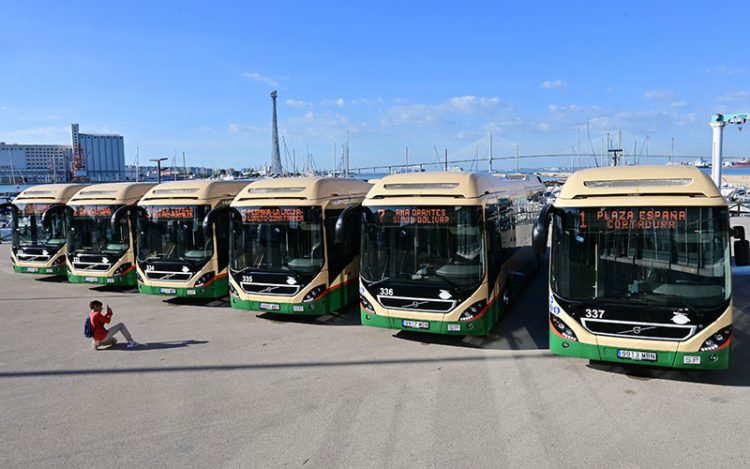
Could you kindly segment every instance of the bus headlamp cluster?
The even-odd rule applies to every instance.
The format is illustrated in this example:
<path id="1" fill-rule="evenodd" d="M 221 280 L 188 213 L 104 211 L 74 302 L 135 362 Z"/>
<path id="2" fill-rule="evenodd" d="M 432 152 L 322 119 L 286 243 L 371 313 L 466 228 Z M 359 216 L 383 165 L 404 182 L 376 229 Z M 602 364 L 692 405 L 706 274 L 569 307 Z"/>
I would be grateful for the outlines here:
<path id="1" fill-rule="evenodd" d="M 571 341 L 578 341 L 577 337 L 570 327 L 561 319 L 555 316 L 551 316 L 551 323 L 557 332 L 565 338 Z"/>
<path id="2" fill-rule="evenodd" d="M 143 278 L 139 272 L 137 271 L 136 270 L 136 275 L 137 281 L 143 283 Z"/>
<path id="3" fill-rule="evenodd" d="M 325 289 L 325 285 L 319 285 L 308 292 L 303 299 L 303 302 L 311 302 L 321 294 L 322 294 Z"/>
<path id="4" fill-rule="evenodd" d="M 131 268 L 131 263 L 127 263 L 127 262 L 118 267 L 113 273 L 115 275 L 119 275 L 123 273 L 127 270 Z"/>
<path id="5" fill-rule="evenodd" d="M 464 310 L 459 318 L 459 321 L 471 321 L 477 318 L 477 316 L 481 314 L 486 306 L 486 301 L 482 300 L 473 304 L 465 310 Z"/>
<path id="6" fill-rule="evenodd" d="M 240 296 L 239 295 L 236 289 L 232 283 L 230 281 L 229 286 L 229 290 L 230 296 L 236 297 Z"/>
<path id="7" fill-rule="evenodd" d="M 373 305 L 366 299 L 364 295 L 360 294 L 360 303 L 362 308 L 369 312 L 374 313 L 375 313 L 375 311 Z"/>
<path id="8" fill-rule="evenodd" d="M 705 341 L 701 347 L 699 351 L 713 351 L 719 349 L 729 341 L 731 337 L 732 329 L 730 325 L 714 334 Z"/>
<path id="9" fill-rule="evenodd" d="M 60 256 L 51 264 L 54 266 L 58 266 L 66 263 L 66 257 L 64 256 Z"/>
<path id="10" fill-rule="evenodd" d="M 208 272 L 204 274 L 195 282 L 195 287 L 199 287 L 203 286 L 209 282 L 214 278 L 215 274 L 214 272 Z"/>

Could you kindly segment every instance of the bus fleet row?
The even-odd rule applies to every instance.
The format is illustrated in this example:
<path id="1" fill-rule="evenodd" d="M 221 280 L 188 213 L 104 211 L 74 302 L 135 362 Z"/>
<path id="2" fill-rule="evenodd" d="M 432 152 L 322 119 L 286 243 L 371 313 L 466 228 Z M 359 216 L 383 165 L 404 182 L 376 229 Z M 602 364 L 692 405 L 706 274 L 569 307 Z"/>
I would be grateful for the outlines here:
<path id="1" fill-rule="evenodd" d="M 13 216 L 12 264 L 15 272 L 67 276 L 70 282 L 110 285 L 137 285 L 140 293 L 183 297 L 214 298 L 229 295 L 232 307 L 261 312 L 322 315 L 359 300 L 362 325 L 456 335 L 487 335 L 537 268 L 551 229 L 549 312 L 550 349 L 555 353 L 598 360 L 699 369 L 724 369 L 729 366 L 732 331 L 730 238 L 735 236 L 735 263 L 748 264 L 748 243 L 741 228 L 730 228 L 727 204 L 708 176 L 692 167 L 636 167 L 584 169 L 569 177 L 554 205 L 545 205 L 541 181 L 535 177 L 504 178 L 487 174 L 458 172 L 399 174 L 372 181 L 317 177 L 266 179 L 253 182 L 217 181 L 186 181 L 163 183 L 59 184 L 30 187 L 5 207 Z"/>

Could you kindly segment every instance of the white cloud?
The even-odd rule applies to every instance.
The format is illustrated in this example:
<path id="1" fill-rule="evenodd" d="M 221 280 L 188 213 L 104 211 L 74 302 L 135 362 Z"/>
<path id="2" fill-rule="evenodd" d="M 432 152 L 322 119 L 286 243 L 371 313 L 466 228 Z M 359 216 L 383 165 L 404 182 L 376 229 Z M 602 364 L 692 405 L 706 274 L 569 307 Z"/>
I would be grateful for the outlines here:
<path id="1" fill-rule="evenodd" d="M 728 76 L 741 74 L 745 72 L 745 69 L 723 65 L 711 68 L 705 70 L 707 74 L 716 75 L 724 77 Z"/>
<path id="2" fill-rule="evenodd" d="M 71 135 L 69 126 L 50 126 L 45 127 L 22 129 L 6 132 L 0 132 L 0 140 L 9 143 L 28 143 L 51 144 L 70 144 Z"/>
<path id="3" fill-rule="evenodd" d="M 353 104 L 358 105 L 370 105 L 381 104 L 384 102 L 383 98 L 378 97 L 378 98 L 371 99 L 367 98 L 362 98 L 356 99 L 349 101 Z"/>
<path id="4" fill-rule="evenodd" d="M 441 103 L 434 105 L 421 104 L 399 105 L 391 107 L 386 111 L 386 115 L 380 122 L 382 126 L 413 124 L 428 125 L 444 122 L 454 116 L 470 117 L 475 116 L 489 116 L 497 112 L 511 109 L 508 105 L 500 101 L 498 97 L 461 96 L 451 98 Z"/>
<path id="5" fill-rule="evenodd" d="M 662 101 L 666 101 L 672 99 L 674 95 L 672 91 L 664 90 L 647 90 L 644 94 L 644 98 L 649 100 Z"/>
<path id="6" fill-rule="evenodd" d="M 243 76 L 268 85 L 272 87 L 278 87 L 279 85 L 277 80 L 270 76 L 262 75 L 256 72 L 244 72 Z"/>
<path id="7" fill-rule="evenodd" d="M 4 111 L 8 111 L 9 109 L 8 107 L 3 105 L 4 106 L 0 106 L 0 110 Z"/>
<path id="8" fill-rule="evenodd" d="M 675 101 L 671 103 L 670 102 L 670 107 L 677 108 L 681 108 L 686 107 L 688 103 L 685 101 Z"/>
<path id="9" fill-rule="evenodd" d="M 566 86 L 566 82 L 562 80 L 546 80 L 542 82 L 540 86 L 545 89 L 558 89 L 563 88 Z"/>
<path id="10" fill-rule="evenodd" d="M 344 107 L 345 103 L 345 100 L 342 98 L 338 98 L 335 102 L 338 107 Z"/>
<path id="11" fill-rule="evenodd" d="M 750 92 L 744 91 L 739 91 L 735 92 L 729 93 L 717 97 L 716 100 L 720 102 L 742 102 L 750 100 Z"/>
<path id="12" fill-rule="evenodd" d="M 303 109 L 307 107 L 309 105 L 304 101 L 302 100 L 288 99 L 285 102 L 287 106 L 297 109 Z"/>
<path id="13" fill-rule="evenodd" d="M 241 134 L 239 133 L 248 134 L 252 134 L 256 135 L 265 134 L 269 134 L 268 130 L 263 128 L 259 126 L 245 124 L 235 123 L 230 123 L 228 126 L 229 133 L 236 134 Z"/>

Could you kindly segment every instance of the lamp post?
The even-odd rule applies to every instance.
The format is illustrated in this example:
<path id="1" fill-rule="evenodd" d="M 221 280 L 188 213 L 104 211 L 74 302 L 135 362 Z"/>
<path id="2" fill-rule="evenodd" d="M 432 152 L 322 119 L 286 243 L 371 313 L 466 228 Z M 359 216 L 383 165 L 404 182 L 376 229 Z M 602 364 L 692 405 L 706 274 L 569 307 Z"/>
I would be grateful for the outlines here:
<path id="1" fill-rule="evenodd" d="M 162 158 L 150 159 L 150 161 L 155 161 L 157 164 L 158 182 L 160 185 L 161 181 L 161 161 L 165 161 L 165 160 L 169 159 L 165 157 Z"/>

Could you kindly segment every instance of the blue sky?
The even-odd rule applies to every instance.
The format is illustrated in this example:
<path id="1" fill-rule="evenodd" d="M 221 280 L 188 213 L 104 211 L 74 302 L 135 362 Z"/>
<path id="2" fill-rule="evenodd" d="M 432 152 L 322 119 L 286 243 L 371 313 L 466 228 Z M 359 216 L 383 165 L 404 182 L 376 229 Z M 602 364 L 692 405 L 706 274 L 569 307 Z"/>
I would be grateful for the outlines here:
<path id="1" fill-rule="evenodd" d="M 0 141 L 26 143 L 69 143 L 69 123 L 79 122 L 83 132 L 112 131 L 125 135 L 127 162 L 132 164 L 138 146 L 141 160 L 186 152 L 189 165 L 248 167 L 267 163 L 271 153 L 270 90 L 279 89 L 279 131 L 301 162 L 308 147 L 318 167 L 330 168 L 335 144 L 339 153 L 349 131 L 352 166 L 402 163 L 407 145 L 411 161 L 434 161 L 434 151 L 448 149 L 450 158 L 487 158 L 488 134 L 492 130 L 495 156 L 512 156 L 518 143 L 522 154 L 554 154 L 574 151 L 580 131 L 581 151 L 601 149 L 603 136 L 621 129 L 624 149 L 640 153 L 648 134 L 650 154 L 669 154 L 672 137 L 678 154 L 710 156 L 711 131 L 708 123 L 711 113 L 750 111 L 750 41 L 747 36 L 750 8 L 747 2 L 491 2 L 205 2 L 3 2 L 0 38 Z M 726 131 L 726 156 L 750 155 L 750 132 Z M 524 166 L 569 164 L 569 158 L 524 161 Z"/>

